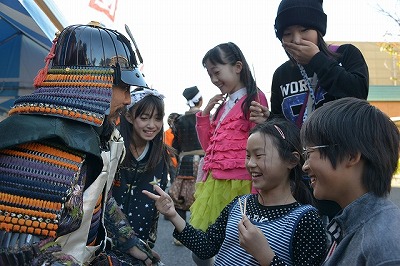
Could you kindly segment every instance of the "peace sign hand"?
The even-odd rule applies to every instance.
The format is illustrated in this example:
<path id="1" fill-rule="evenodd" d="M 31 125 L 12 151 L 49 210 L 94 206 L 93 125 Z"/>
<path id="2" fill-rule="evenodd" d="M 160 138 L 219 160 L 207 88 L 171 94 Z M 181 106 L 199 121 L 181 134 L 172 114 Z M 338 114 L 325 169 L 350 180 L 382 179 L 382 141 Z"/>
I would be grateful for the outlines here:
<path id="1" fill-rule="evenodd" d="M 182 232 L 186 225 L 186 221 L 181 218 L 176 211 L 174 205 L 172 198 L 157 185 L 154 185 L 154 190 L 160 195 L 157 195 L 146 190 L 141 191 L 151 199 L 155 201 L 155 205 L 158 211 L 164 215 L 175 227 L 178 232 Z"/>
<path id="2" fill-rule="evenodd" d="M 155 201 L 155 205 L 158 211 L 168 218 L 175 216 L 177 213 L 174 206 L 174 203 L 171 197 L 157 185 L 154 185 L 154 190 L 160 195 L 157 195 L 153 193 L 146 190 L 141 191 L 151 199 Z"/>

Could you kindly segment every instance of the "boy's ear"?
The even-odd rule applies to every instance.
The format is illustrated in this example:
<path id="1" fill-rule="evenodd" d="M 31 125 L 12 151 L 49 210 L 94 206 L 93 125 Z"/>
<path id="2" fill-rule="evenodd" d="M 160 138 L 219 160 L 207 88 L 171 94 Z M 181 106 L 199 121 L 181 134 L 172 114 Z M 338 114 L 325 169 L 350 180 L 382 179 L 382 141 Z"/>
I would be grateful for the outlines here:
<path id="1" fill-rule="evenodd" d="M 238 75 L 241 71 L 243 67 L 243 63 L 241 61 L 237 61 L 235 65 L 236 69 L 236 72 Z"/>
<path id="2" fill-rule="evenodd" d="M 289 169 L 293 169 L 295 166 L 299 164 L 300 160 L 300 154 L 297 152 L 292 152 L 292 156 L 289 161 Z"/>
<path id="3" fill-rule="evenodd" d="M 349 166 L 353 166 L 360 162 L 361 158 L 361 154 L 362 153 L 358 152 L 355 154 L 349 154 L 348 156 L 346 165 Z"/>

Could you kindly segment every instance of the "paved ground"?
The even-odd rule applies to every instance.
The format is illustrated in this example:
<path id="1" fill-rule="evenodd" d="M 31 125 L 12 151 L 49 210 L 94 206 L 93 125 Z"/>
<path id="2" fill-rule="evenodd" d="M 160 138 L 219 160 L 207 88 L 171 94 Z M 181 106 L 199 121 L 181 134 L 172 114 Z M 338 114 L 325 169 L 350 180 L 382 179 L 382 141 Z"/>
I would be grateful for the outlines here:
<path id="1" fill-rule="evenodd" d="M 172 224 L 168 221 L 161 215 L 159 221 L 158 237 L 156 245 L 155 250 L 161 255 L 162 261 L 166 266 L 197 266 L 192 260 L 190 250 L 183 246 L 176 246 L 173 244 L 173 240 L 172 236 L 173 228 Z M 400 207 L 400 176 L 399 176 L 393 180 L 392 185 L 392 190 L 390 195 L 390 199 L 394 202 Z"/>
<path id="2" fill-rule="evenodd" d="M 167 266 L 196 266 L 191 257 L 191 251 L 186 248 L 187 247 L 181 246 L 177 246 L 173 244 L 173 238 L 172 236 L 173 228 L 172 224 L 161 215 L 159 220 L 158 235 L 155 248 L 154 248 L 160 255 L 163 263 Z"/>
<path id="3" fill-rule="evenodd" d="M 172 224 L 167 220 L 165 219 L 163 215 L 160 215 L 158 229 L 158 234 L 156 244 L 154 250 L 160 254 L 162 262 L 167 266 L 196 266 L 192 259 L 190 250 L 183 246 L 177 246 L 173 243 L 173 239 L 172 235 L 174 228 Z M 169 184 L 167 189 L 168 191 Z"/>

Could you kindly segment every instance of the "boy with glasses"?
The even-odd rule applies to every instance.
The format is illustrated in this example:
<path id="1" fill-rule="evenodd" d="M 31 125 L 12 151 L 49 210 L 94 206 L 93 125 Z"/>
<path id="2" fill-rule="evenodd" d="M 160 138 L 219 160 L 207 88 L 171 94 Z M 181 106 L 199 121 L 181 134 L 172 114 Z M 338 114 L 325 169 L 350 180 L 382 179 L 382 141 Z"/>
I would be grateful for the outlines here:
<path id="1" fill-rule="evenodd" d="M 343 209 L 333 218 L 328 227 L 328 231 L 333 240 L 325 261 L 324 265 L 400 265 L 400 209 L 387 198 L 391 188 L 391 180 L 396 169 L 399 156 L 399 132 L 397 127 L 383 112 L 371 105 L 367 101 L 354 98 L 344 98 L 326 104 L 314 111 L 302 126 L 301 137 L 304 149 L 305 161 L 303 168 L 310 178 L 314 195 L 317 199 L 336 201 Z"/>

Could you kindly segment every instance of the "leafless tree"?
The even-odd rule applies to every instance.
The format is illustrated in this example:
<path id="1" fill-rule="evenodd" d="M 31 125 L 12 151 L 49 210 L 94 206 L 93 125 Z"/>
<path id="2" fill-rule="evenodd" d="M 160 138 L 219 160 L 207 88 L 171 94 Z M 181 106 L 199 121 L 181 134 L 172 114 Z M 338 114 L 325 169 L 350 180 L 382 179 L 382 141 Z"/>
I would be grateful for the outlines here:
<path id="1" fill-rule="evenodd" d="M 398 73 L 400 69 L 400 41 L 399 43 L 400 37 L 400 15 L 397 13 L 398 9 L 397 7 L 400 6 L 400 0 L 396 1 L 394 10 L 388 10 L 384 8 L 378 3 L 377 8 L 378 12 L 388 17 L 394 21 L 399 27 L 399 31 L 395 32 L 387 31 L 384 35 L 392 40 L 384 42 L 379 43 L 381 51 L 387 53 L 392 56 L 392 60 L 389 64 L 385 63 L 385 67 L 391 70 L 391 74 L 390 78 L 396 86 L 399 80 Z"/>

